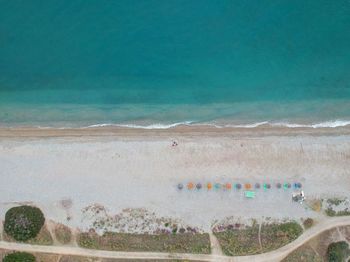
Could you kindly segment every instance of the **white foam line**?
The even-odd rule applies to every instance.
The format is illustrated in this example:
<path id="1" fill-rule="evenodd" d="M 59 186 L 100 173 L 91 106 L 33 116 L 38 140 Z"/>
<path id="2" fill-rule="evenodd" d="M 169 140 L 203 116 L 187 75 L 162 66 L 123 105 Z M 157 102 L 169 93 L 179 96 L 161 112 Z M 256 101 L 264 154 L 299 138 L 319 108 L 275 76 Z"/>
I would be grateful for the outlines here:
<path id="1" fill-rule="evenodd" d="M 350 125 L 350 120 L 334 120 L 330 121 L 326 121 L 317 123 L 309 124 L 304 124 L 284 122 L 273 122 L 265 121 L 248 124 L 236 124 L 238 125 L 230 124 L 222 124 L 222 125 L 214 123 L 200 123 L 193 121 L 189 121 L 179 122 L 168 124 L 164 124 L 158 123 L 146 125 L 132 124 L 121 124 L 107 123 L 95 124 L 87 126 L 80 128 L 88 128 L 111 127 L 123 127 L 127 128 L 148 129 L 168 129 L 173 128 L 179 126 L 205 126 L 219 128 L 255 128 L 266 125 L 267 126 L 277 127 L 298 128 L 331 128 L 344 127 Z M 67 126 L 65 127 L 43 126 L 37 126 L 37 128 L 42 129 L 64 129 L 75 128 Z"/>

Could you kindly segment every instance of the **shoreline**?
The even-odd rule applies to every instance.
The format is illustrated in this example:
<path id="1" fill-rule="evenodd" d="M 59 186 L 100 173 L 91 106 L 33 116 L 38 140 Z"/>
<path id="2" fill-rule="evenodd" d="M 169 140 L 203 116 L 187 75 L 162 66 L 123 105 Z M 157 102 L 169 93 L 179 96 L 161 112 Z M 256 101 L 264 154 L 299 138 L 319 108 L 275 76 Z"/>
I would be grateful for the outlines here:
<path id="1" fill-rule="evenodd" d="M 182 125 L 165 129 L 151 129 L 108 126 L 104 127 L 76 128 L 47 128 L 25 127 L 13 127 L 15 128 L 0 127 L 0 138 L 25 138 L 38 137 L 42 138 L 61 137 L 126 137 L 151 137 L 186 136 L 194 136 L 199 137 L 206 136 L 210 137 L 221 136 L 253 137 L 276 136 L 333 136 L 350 135 L 350 126 L 340 127 L 315 128 L 307 127 L 297 127 L 293 128 L 287 127 L 280 127 L 262 126 L 250 128 L 228 127 L 219 128 L 212 126 L 199 126 Z"/>

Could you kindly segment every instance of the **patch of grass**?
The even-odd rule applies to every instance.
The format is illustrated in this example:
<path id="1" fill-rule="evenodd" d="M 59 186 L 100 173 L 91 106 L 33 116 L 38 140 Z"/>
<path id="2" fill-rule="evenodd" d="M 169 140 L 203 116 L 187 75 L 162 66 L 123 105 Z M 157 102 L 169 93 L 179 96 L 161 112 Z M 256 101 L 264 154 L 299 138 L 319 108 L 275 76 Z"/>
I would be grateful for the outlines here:
<path id="1" fill-rule="evenodd" d="M 53 240 L 51 235 L 46 226 L 43 226 L 38 235 L 34 238 L 27 241 L 26 243 L 40 245 L 51 245 L 53 244 Z"/>
<path id="2" fill-rule="evenodd" d="M 335 211 L 330 207 L 325 210 L 326 215 L 331 216 L 331 217 L 336 216 L 336 213 L 338 212 Z"/>
<path id="3" fill-rule="evenodd" d="M 348 216 L 350 215 L 350 211 L 347 209 L 340 211 L 338 211 L 338 212 L 333 209 L 330 207 L 326 209 L 325 212 L 328 216 L 332 217 L 337 216 Z"/>
<path id="4" fill-rule="evenodd" d="M 39 208 L 30 206 L 20 206 L 11 208 L 6 212 L 4 226 L 4 230 L 7 234 L 13 238 L 18 241 L 26 241 L 37 236 L 37 235 L 44 224 L 45 220 L 44 216 L 42 212 Z"/>
<path id="5" fill-rule="evenodd" d="M 224 231 L 220 232 L 214 232 L 214 233 L 218 240 L 225 255 L 231 256 L 246 255 L 250 255 L 260 253 L 261 249 L 260 248 L 258 236 L 259 226 L 255 225 L 244 229 L 228 229 Z"/>
<path id="6" fill-rule="evenodd" d="M 64 255 L 57 261 L 60 262 L 133 262 L 131 261 L 140 262 L 189 262 L 189 260 L 166 260 L 146 259 L 138 260 L 140 259 L 135 260 L 125 259 L 107 259 L 90 257 L 72 256 Z M 48 260 L 46 261 L 42 261 L 44 262 L 48 262 Z"/>
<path id="7" fill-rule="evenodd" d="M 338 242 L 332 243 L 328 246 L 327 253 L 327 258 L 329 262 L 333 262 L 344 261 L 347 259 L 350 254 L 350 251 L 348 243 L 344 241 L 340 241 Z"/>
<path id="8" fill-rule="evenodd" d="M 117 251 L 129 251 L 133 252 L 142 251 L 165 252 L 188 253 L 195 253 L 210 254 L 210 242 L 208 234 L 193 234 L 189 233 L 179 234 L 163 234 L 159 235 L 139 234 L 116 233 L 112 232 L 107 232 L 100 236 L 98 234 L 90 232 L 91 233 L 80 233 L 78 236 L 78 243 L 81 247 L 93 249 L 99 249 Z"/>
<path id="9" fill-rule="evenodd" d="M 66 226 L 62 224 L 57 224 L 54 229 L 54 233 L 58 242 L 59 242 L 62 244 L 67 244 L 71 242 L 72 237 L 72 233 L 69 227 Z"/>
<path id="10" fill-rule="evenodd" d="M 314 220 L 311 218 L 307 218 L 307 219 L 303 221 L 304 228 L 307 229 L 311 228 L 314 224 Z"/>
<path id="11" fill-rule="evenodd" d="M 9 254 L 8 254 L 3 258 L 2 262 L 35 262 L 36 260 L 34 256 L 35 255 L 29 254 L 31 253 L 21 252 L 14 252 Z"/>
<path id="12" fill-rule="evenodd" d="M 266 252 L 277 249 L 293 241 L 297 238 L 302 234 L 303 230 L 300 224 L 295 222 L 286 222 L 288 223 L 274 224 L 263 224 L 261 230 L 261 234 L 262 252 Z"/>
<path id="13" fill-rule="evenodd" d="M 36 262 L 54 262 L 58 261 L 58 260 L 60 256 L 60 255 L 55 254 L 41 253 L 34 253 L 36 260 Z"/>
<path id="14" fill-rule="evenodd" d="M 305 245 L 303 246 L 302 246 L 290 253 L 287 257 L 282 260 L 282 262 L 322 262 L 324 261 L 321 256 L 319 256 L 309 245 Z"/>
<path id="15" fill-rule="evenodd" d="M 44 245 L 51 245 L 53 244 L 53 240 L 51 235 L 46 226 L 43 226 L 39 232 L 36 237 L 33 238 L 26 241 L 21 241 L 29 244 Z M 8 235 L 4 232 L 3 235 L 4 240 L 11 242 L 17 242 L 14 238 Z"/>
<path id="16" fill-rule="evenodd" d="M 97 258 L 92 258 L 76 256 L 65 256 L 67 255 L 63 256 L 59 259 L 59 262 L 93 262 L 102 261 Z"/>
<path id="17" fill-rule="evenodd" d="M 327 203 L 330 205 L 338 206 L 339 205 L 345 201 L 345 199 L 333 198 L 329 199 L 327 199 Z"/>

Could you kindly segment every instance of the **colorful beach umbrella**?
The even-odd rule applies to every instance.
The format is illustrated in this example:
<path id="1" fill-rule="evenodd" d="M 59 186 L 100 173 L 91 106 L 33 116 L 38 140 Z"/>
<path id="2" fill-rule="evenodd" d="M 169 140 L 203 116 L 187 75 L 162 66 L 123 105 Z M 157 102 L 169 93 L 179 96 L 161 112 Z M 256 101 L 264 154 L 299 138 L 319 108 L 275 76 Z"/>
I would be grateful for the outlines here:
<path id="1" fill-rule="evenodd" d="M 264 189 L 267 190 L 265 189 L 270 189 L 271 187 L 272 186 L 268 183 L 264 183 L 263 186 Z"/>
<path id="2" fill-rule="evenodd" d="M 211 183 L 207 183 L 207 189 L 210 190 L 212 189 L 212 184 Z"/>
<path id="3" fill-rule="evenodd" d="M 255 186 L 256 189 L 259 189 L 260 187 L 260 183 L 256 183 Z"/>
<path id="4" fill-rule="evenodd" d="M 201 183 L 197 183 L 196 186 L 196 187 L 198 190 L 202 188 L 202 184 Z"/>
<path id="5" fill-rule="evenodd" d="M 300 189 L 302 186 L 303 185 L 299 182 L 295 182 L 294 185 L 295 190 L 296 189 Z"/>
<path id="6" fill-rule="evenodd" d="M 252 187 L 250 183 L 247 183 L 244 185 L 245 189 L 251 189 Z"/>
<path id="7" fill-rule="evenodd" d="M 181 183 L 180 182 L 177 186 L 178 189 L 181 190 L 183 189 L 183 184 Z"/>
<path id="8" fill-rule="evenodd" d="M 235 184 L 236 189 L 241 189 L 242 185 L 240 183 L 236 183 L 238 184 Z"/>
<path id="9" fill-rule="evenodd" d="M 289 183 L 284 183 L 283 187 L 285 188 L 283 189 L 287 189 L 291 188 L 291 184 Z"/>
<path id="10" fill-rule="evenodd" d="M 187 187 L 190 191 L 191 190 L 194 188 L 194 184 L 191 182 L 190 181 L 187 185 Z"/>
<path id="11" fill-rule="evenodd" d="M 231 183 L 226 183 L 225 186 L 226 189 L 229 190 L 230 190 L 232 186 L 231 187 Z"/>

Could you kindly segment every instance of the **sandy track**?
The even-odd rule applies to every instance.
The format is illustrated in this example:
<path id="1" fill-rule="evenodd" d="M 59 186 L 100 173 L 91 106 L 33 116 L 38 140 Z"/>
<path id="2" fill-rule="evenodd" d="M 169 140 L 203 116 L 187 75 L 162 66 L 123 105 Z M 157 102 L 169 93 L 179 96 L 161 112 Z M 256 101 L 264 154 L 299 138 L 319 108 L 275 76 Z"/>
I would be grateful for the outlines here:
<path id="1" fill-rule="evenodd" d="M 337 217 L 324 220 L 305 232 L 303 235 L 293 242 L 277 250 L 259 255 L 248 256 L 230 257 L 218 255 L 185 254 L 173 253 L 163 253 L 141 252 L 120 252 L 96 250 L 92 250 L 75 247 L 47 246 L 33 245 L 0 241 L 0 248 L 5 249 L 21 251 L 57 254 L 66 255 L 72 255 L 103 258 L 120 259 L 183 259 L 195 261 L 248 261 L 265 262 L 280 261 L 290 253 L 314 237 L 321 233 L 334 227 L 350 225 L 350 217 Z"/>

